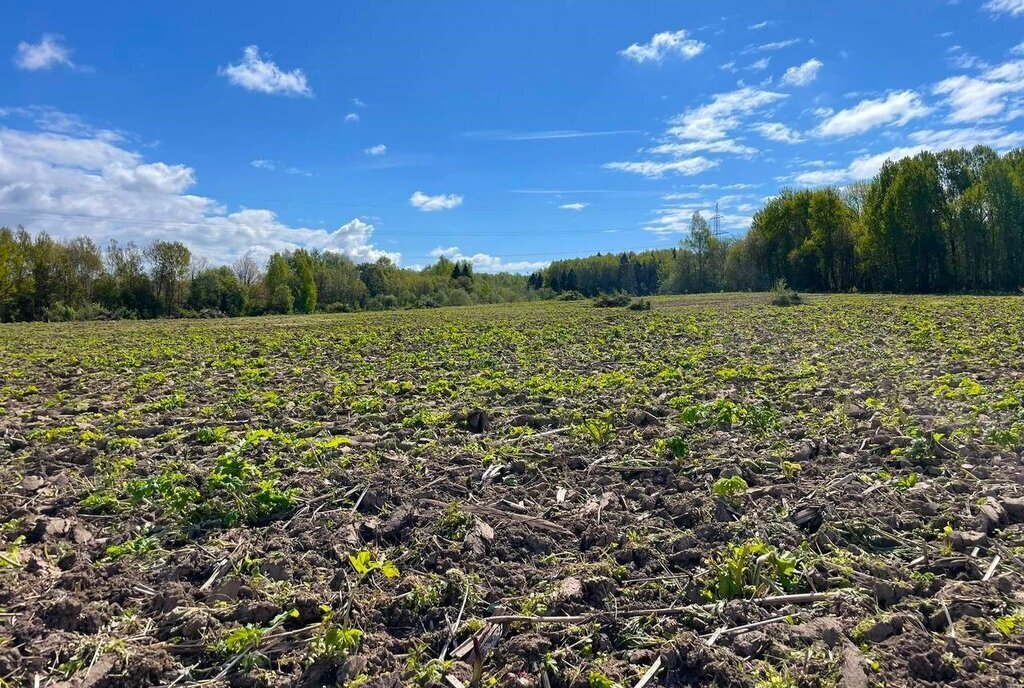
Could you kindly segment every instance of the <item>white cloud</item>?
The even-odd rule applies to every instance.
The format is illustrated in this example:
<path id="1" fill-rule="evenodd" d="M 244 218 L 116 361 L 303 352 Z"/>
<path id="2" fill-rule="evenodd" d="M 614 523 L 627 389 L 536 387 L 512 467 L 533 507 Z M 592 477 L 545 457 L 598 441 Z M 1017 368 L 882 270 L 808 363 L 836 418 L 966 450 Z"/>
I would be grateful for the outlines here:
<path id="1" fill-rule="evenodd" d="M 671 120 L 672 127 L 668 130 L 669 135 L 688 140 L 712 140 L 725 138 L 730 130 L 740 126 L 742 116 L 748 115 L 761 108 L 787 98 L 785 94 L 749 87 L 745 87 L 734 91 L 714 95 L 710 103 L 694 108 L 675 117 Z"/>
<path id="2" fill-rule="evenodd" d="M 819 125 L 815 133 L 823 137 L 842 137 L 861 134 L 879 126 L 886 125 L 902 126 L 914 119 L 928 115 L 932 110 L 923 103 L 918 93 L 911 90 L 890 93 L 884 98 L 861 101 L 857 106 L 834 113 Z"/>
<path id="3" fill-rule="evenodd" d="M 773 42 L 755 46 L 749 46 L 742 52 L 747 53 L 755 51 L 777 51 L 801 43 L 803 39 L 790 39 L 786 40 Z"/>
<path id="4" fill-rule="evenodd" d="M 409 199 L 411 205 L 418 210 L 425 212 L 431 212 L 445 210 L 451 210 L 462 205 L 464 199 L 461 195 L 452 194 L 446 195 L 442 194 L 433 196 L 428 195 L 420 191 L 415 191 Z"/>
<path id="5" fill-rule="evenodd" d="M 647 44 L 639 44 L 635 43 L 623 50 L 619 54 L 638 63 L 649 61 L 660 61 L 670 54 L 678 55 L 686 59 L 692 59 L 704 51 L 707 46 L 703 42 L 689 38 L 686 30 L 681 30 L 673 32 L 663 32 L 655 34 Z"/>
<path id="6" fill-rule="evenodd" d="M 757 149 L 737 142 L 731 139 L 722 139 L 699 141 L 690 141 L 683 143 L 666 143 L 647 150 L 647 152 L 662 155 L 672 155 L 678 157 L 684 157 L 699 152 L 704 152 L 726 154 L 732 154 L 749 157 L 758 153 Z"/>
<path id="7" fill-rule="evenodd" d="M 800 133 L 781 123 L 777 122 L 763 122 L 752 127 L 761 134 L 766 139 L 778 142 L 794 144 L 804 140 Z"/>
<path id="8" fill-rule="evenodd" d="M 112 238 L 146 244 L 156 239 L 181 240 L 197 254 L 215 263 L 229 263 L 248 252 L 262 260 L 274 252 L 302 247 L 342 252 L 358 261 L 371 261 L 385 255 L 399 261 L 400 254 L 381 251 L 372 245 L 373 226 L 359 219 L 350 220 L 333 231 L 284 224 L 271 209 L 247 209 L 234 212 L 212 198 L 189 193 L 196 182 L 194 169 L 185 165 L 145 161 L 141 155 L 95 135 L 29 131 L 0 127 L 0 205 L 4 219 L 24 225 L 33 232 L 45 231 L 57 237 L 88 235 L 101 244 Z"/>
<path id="9" fill-rule="evenodd" d="M 387 146 L 383 144 L 378 144 L 364 149 L 364 154 L 377 157 L 385 155 L 387 152 Z"/>
<path id="10" fill-rule="evenodd" d="M 1012 16 L 1019 16 L 1024 14 L 1024 0 L 989 0 L 984 6 L 985 9 L 994 14 L 1008 14 Z"/>
<path id="11" fill-rule="evenodd" d="M 788 97 L 784 94 L 744 86 L 736 91 L 715 94 L 710 102 L 679 114 L 670 120 L 670 128 L 664 133 L 668 141 L 644 152 L 653 154 L 673 156 L 677 159 L 666 161 L 655 161 L 651 160 L 605 163 L 604 168 L 638 174 L 650 178 L 660 178 L 669 173 L 687 176 L 701 173 L 718 165 L 719 161 L 700 156 L 687 157 L 699 152 L 740 155 L 750 157 L 758 153 L 757 149 L 729 138 L 729 132 L 741 126 L 744 118 L 759 109 Z"/>
<path id="12" fill-rule="evenodd" d="M 824 64 L 815 57 L 802 64 L 787 69 L 782 78 L 782 83 L 787 85 L 802 86 L 806 85 L 814 81 L 817 77 L 819 71 Z"/>
<path id="13" fill-rule="evenodd" d="M 19 42 L 14 60 L 15 64 L 22 69 L 32 71 L 48 69 L 60 65 L 68 67 L 75 67 L 70 58 L 71 50 L 64 45 L 62 36 L 52 34 L 44 34 L 39 43 L 33 44 L 26 42 Z"/>
<path id="14" fill-rule="evenodd" d="M 603 166 L 608 169 L 638 174 L 648 178 L 661 178 L 667 173 L 673 173 L 684 176 L 690 176 L 695 175 L 717 166 L 718 162 L 698 156 L 697 157 L 666 162 L 645 161 L 631 162 L 615 162 L 607 163 Z"/>
<path id="15" fill-rule="evenodd" d="M 583 210 L 590 204 L 582 202 L 576 202 L 560 205 L 559 208 L 565 210 L 576 211 L 578 212 Z"/>
<path id="16" fill-rule="evenodd" d="M 680 234 L 689 233 L 693 212 L 700 212 L 706 219 L 710 219 L 715 213 L 715 201 L 707 201 L 706 202 L 666 207 L 655 211 L 655 218 L 643 227 L 645 231 L 659 235 Z M 719 212 L 722 230 L 730 232 L 742 232 L 749 228 L 751 218 L 748 214 L 723 212 Z"/>
<path id="17" fill-rule="evenodd" d="M 345 117 L 345 124 L 354 124 L 359 121 L 359 115 L 353 112 L 349 112 Z"/>
<path id="18" fill-rule="evenodd" d="M 507 261 L 499 257 L 481 253 L 470 255 L 464 255 L 456 245 L 451 247 L 437 247 L 431 251 L 430 255 L 436 258 L 445 257 L 453 261 L 469 261 L 478 272 L 526 272 L 541 269 L 548 266 L 551 261 Z"/>
<path id="19" fill-rule="evenodd" d="M 362 108 L 367 107 L 367 104 L 358 97 L 350 98 L 352 104 L 357 107 Z"/>
<path id="20" fill-rule="evenodd" d="M 759 30 L 765 28 L 774 24 L 774 21 L 770 20 L 767 20 L 748 26 L 748 30 Z"/>
<path id="21" fill-rule="evenodd" d="M 311 97 L 312 93 L 303 70 L 299 68 L 289 71 L 282 71 L 273 61 L 261 59 L 258 46 L 253 45 L 244 48 L 242 62 L 218 69 L 218 73 L 224 76 L 232 83 L 245 89 L 262 93 Z"/>
<path id="22" fill-rule="evenodd" d="M 946 96 L 946 102 L 951 111 L 947 119 L 953 123 L 973 122 L 1003 115 L 1010 106 L 1010 115 L 1017 116 L 1020 111 L 1020 103 L 1014 103 L 1011 97 L 1024 92 L 1024 60 L 1013 60 L 988 69 L 977 77 L 961 75 L 945 79 L 933 87 L 933 94 Z"/>
<path id="23" fill-rule="evenodd" d="M 989 146 L 999 151 L 1005 151 L 1024 144 L 1024 132 L 1009 132 L 1002 128 L 985 129 L 975 128 L 940 130 L 922 130 L 911 133 L 909 137 L 910 145 L 895 148 L 882 153 L 861 155 L 853 160 L 846 168 L 813 170 L 796 175 L 793 180 L 798 184 L 813 185 L 836 184 L 873 178 L 886 160 L 895 160 L 916 155 L 924 151 L 938 151 L 948 149 L 970 148 L 976 145 Z"/>
<path id="24" fill-rule="evenodd" d="M 765 57 L 756 61 L 750 65 L 746 69 L 749 71 L 762 71 L 766 69 L 769 65 L 771 57 Z"/>
<path id="25" fill-rule="evenodd" d="M 276 166 L 274 162 L 264 159 L 255 159 L 250 162 L 250 165 L 254 168 L 258 169 L 271 170 L 275 170 Z"/>

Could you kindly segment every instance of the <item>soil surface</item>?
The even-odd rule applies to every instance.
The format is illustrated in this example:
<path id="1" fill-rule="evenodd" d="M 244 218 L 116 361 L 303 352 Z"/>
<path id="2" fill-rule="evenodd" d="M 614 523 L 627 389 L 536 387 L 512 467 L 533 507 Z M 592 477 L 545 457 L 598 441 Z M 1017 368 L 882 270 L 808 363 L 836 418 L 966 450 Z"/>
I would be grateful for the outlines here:
<path id="1" fill-rule="evenodd" d="M 568 303 L 228 321 L 4 325 L 0 334 L 0 686 L 595 686 L 1012 686 L 1024 681 L 1024 405 L 1024 298 L 811 297 L 802 307 L 776 308 L 762 295 L 659 298 L 649 313 Z"/>

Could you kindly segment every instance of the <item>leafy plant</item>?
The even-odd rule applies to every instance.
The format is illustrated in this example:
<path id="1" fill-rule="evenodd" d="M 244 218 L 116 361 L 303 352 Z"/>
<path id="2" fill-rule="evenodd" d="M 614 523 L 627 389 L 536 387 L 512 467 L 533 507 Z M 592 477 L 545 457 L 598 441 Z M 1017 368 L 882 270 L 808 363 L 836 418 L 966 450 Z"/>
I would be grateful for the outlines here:
<path id="1" fill-rule="evenodd" d="M 748 488 L 748 483 L 739 475 L 720 478 L 713 483 L 712 490 L 715 495 L 734 505 L 738 504 L 741 500 Z"/>
<path id="2" fill-rule="evenodd" d="M 368 550 L 361 550 L 356 553 L 349 555 L 349 560 L 352 566 L 359 575 L 361 580 L 378 571 L 387 578 L 395 578 L 399 575 L 399 571 L 396 566 L 381 555 L 375 553 Z"/>
<path id="3" fill-rule="evenodd" d="M 785 307 L 802 304 L 802 298 L 800 294 L 788 287 L 785 279 L 779 278 L 773 285 L 770 293 L 772 306 Z"/>
<path id="4" fill-rule="evenodd" d="M 709 568 L 711 584 L 704 592 L 709 598 L 724 600 L 795 591 L 799 586 L 799 577 L 797 573 L 797 560 L 793 555 L 781 552 L 759 539 L 752 539 L 740 544 L 729 544 L 724 552 L 711 560 Z"/>

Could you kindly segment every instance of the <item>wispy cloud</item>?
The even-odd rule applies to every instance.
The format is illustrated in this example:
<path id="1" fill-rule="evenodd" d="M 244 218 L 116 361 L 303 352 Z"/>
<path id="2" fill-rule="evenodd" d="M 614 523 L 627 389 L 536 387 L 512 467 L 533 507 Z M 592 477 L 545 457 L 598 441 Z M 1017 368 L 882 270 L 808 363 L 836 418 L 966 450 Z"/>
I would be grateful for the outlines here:
<path id="1" fill-rule="evenodd" d="M 888 125 L 903 126 L 913 120 L 930 114 L 931 108 L 926 106 L 917 92 L 908 90 L 890 93 L 885 98 L 863 100 L 855 106 L 832 114 L 819 125 L 814 132 L 820 137 L 844 137 L 861 134 L 879 126 Z"/>
<path id="2" fill-rule="evenodd" d="M 813 82 L 817 77 L 820 70 L 824 63 L 814 57 L 800 65 L 787 69 L 782 78 L 782 83 L 786 85 L 803 86 Z"/>
<path id="3" fill-rule="evenodd" d="M 272 161 L 264 159 L 255 159 L 250 162 L 250 164 L 253 168 L 267 170 L 276 170 L 276 164 Z"/>
<path id="4" fill-rule="evenodd" d="M 378 144 L 364 149 L 364 153 L 367 155 L 377 157 L 385 155 L 387 152 L 387 146 L 383 144 Z"/>
<path id="5" fill-rule="evenodd" d="M 454 194 L 427 195 L 421 191 L 415 191 L 409 199 L 411 206 L 423 212 L 432 212 L 446 210 L 451 210 L 462 205 L 464 199 L 462 196 Z"/>
<path id="6" fill-rule="evenodd" d="M 258 46 L 253 45 L 244 48 L 242 62 L 219 68 L 218 73 L 227 78 L 230 82 L 247 90 L 268 94 L 311 97 L 313 93 L 307 82 L 306 76 L 302 69 L 283 71 L 272 61 L 261 57 Z"/>
<path id="7" fill-rule="evenodd" d="M 585 209 L 589 204 L 582 202 L 575 202 L 558 206 L 559 209 L 579 212 Z"/>
<path id="8" fill-rule="evenodd" d="M 772 20 L 765 20 L 748 26 L 748 30 L 759 30 L 773 25 L 776 23 Z"/>
<path id="9" fill-rule="evenodd" d="M 695 175 L 717 166 L 718 162 L 699 156 L 691 158 L 663 162 L 653 161 L 615 162 L 603 164 L 604 168 L 612 170 L 638 174 L 648 178 L 660 178 L 668 173 L 672 173 L 684 176 L 690 176 Z"/>
<path id="10" fill-rule="evenodd" d="M 355 113 L 347 113 L 344 118 L 344 122 L 350 124 L 354 123 L 358 123 L 361 119 L 359 115 Z"/>
<path id="11" fill-rule="evenodd" d="M 650 61 L 659 62 L 669 55 L 676 55 L 688 60 L 700 55 L 708 45 L 698 40 L 690 38 L 686 29 L 672 32 L 663 32 L 655 34 L 649 42 L 643 44 L 635 43 L 623 50 L 618 54 L 638 63 L 642 63 Z"/>
<path id="12" fill-rule="evenodd" d="M 44 34 L 39 43 L 20 42 L 17 47 L 17 51 L 14 57 L 14 63 L 21 69 L 31 71 L 45 70 L 56 66 L 75 67 L 74 63 L 70 60 L 71 50 L 63 44 L 63 37 L 56 34 Z"/>
<path id="13" fill-rule="evenodd" d="M 800 134 L 784 124 L 777 122 L 764 122 L 754 125 L 753 128 L 761 134 L 766 139 L 777 142 L 793 144 L 802 142 L 804 139 Z"/>
<path id="14" fill-rule="evenodd" d="M 751 45 L 746 47 L 742 52 L 745 54 L 759 51 L 763 52 L 768 51 L 778 51 L 798 44 L 802 42 L 802 39 L 797 38 L 795 39 L 789 39 L 781 41 L 771 42 L 758 45 Z"/>
<path id="15" fill-rule="evenodd" d="M 990 0 L 984 5 L 984 9 L 994 14 L 1008 14 L 1012 16 L 1017 16 L 1024 15 L 1024 0 Z"/>

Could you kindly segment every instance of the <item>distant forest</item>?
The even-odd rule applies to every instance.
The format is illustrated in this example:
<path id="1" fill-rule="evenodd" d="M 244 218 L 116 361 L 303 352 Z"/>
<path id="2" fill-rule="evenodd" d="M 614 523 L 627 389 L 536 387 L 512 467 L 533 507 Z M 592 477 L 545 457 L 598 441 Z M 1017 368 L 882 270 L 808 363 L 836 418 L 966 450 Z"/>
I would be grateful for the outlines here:
<path id="1" fill-rule="evenodd" d="M 623 292 L 636 295 L 765 290 L 781 279 L 797 290 L 820 292 L 861 290 L 909 293 L 1017 292 L 1024 287 L 1024 149 L 1001 156 L 987 147 L 951 150 L 886 162 L 873 180 L 841 188 L 782 191 L 754 215 L 748 234 L 735 241 L 716 235 L 707 219 L 695 212 L 687 235 L 676 248 L 557 261 L 530 275 L 476 273 L 469 262 L 443 259 L 421 270 L 399 268 L 386 258 L 358 265 L 339 253 L 298 250 L 274 254 L 264 266 L 245 256 L 231 266 L 210 267 L 180 242 L 158 241 L 147 247 L 113 242 L 101 249 L 88 237 L 58 240 L 22 230 L 0 229 L 0 321 L 255 315 L 437 307 Z"/>

